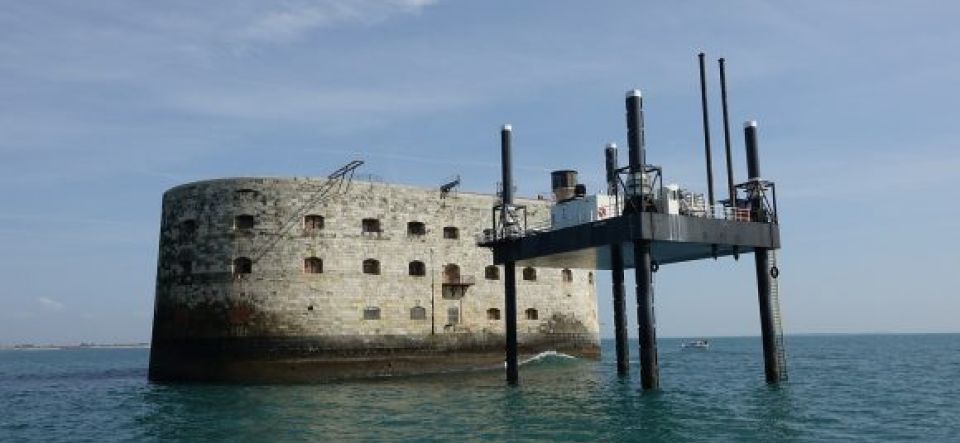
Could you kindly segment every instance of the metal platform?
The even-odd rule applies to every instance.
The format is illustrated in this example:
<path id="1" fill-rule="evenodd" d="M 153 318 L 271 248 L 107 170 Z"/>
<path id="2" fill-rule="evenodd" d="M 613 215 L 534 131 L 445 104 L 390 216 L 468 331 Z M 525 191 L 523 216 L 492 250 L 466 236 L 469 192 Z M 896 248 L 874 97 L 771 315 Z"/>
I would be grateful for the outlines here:
<path id="1" fill-rule="evenodd" d="M 652 213 L 626 215 L 544 232 L 534 231 L 521 236 L 497 239 L 481 239 L 480 246 L 492 247 L 495 265 L 513 261 L 522 266 L 561 267 L 606 270 L 611 270 L 610 245 L 622 244 L 625 268 L 633 268 L 633 242 L 639 240 L 650 240 L 652 244 L 652 260 L 660 265 L 751 252 L 758 247 L 776 249 L 780 247 L 779 225 L 775 224 Z"/>

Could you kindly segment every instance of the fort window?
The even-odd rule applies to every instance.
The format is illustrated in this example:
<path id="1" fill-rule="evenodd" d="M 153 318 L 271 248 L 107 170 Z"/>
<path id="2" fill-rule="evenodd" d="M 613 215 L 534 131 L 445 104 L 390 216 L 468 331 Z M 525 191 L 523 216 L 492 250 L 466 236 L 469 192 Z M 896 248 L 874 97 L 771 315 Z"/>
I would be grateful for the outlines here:
<path id="1" fill-rule="evenodd" d="M 234 230 L 249 230 L 253 228 L 255 223 L 254 215 L 251 215 L 244 214 L 235 216 L 234 221 Z"/>
<path id="2" fill-rule="evenodd" d="M 238 257 L 233 260 L 232 271 L 234 276 L 238 276 L 246 274 L 250 274 L 252 271 L 252 262 L 250 258 L 244 257 Z"/>
<path id="3" fill-rule="evenodd" d="M 425 264 L 420 261 L 411 261 L 408 266 L 409 276 L 425 276 L 426 272 Z"/>
<path id="4" fill-rule="evenodd" d="M 459 324 L 460 318 L 460 312 L 458 307 L 449 307 L 448 310 L 448 325 L 454 325 Z"/>
<path id="5" fill-rule="evenodd" d="M 532 267 L 525 267 L 522 271 L 522 279 L 528 281 L 537 281 L 537 274 L 536 270 Z"/>
<path id="6" fill-rule="evenodd" d="M 444 283 L 450 283 L 455 284 L 461 281 L 460 267 L 458 265 L 450 263 L 452 264 L 447 264 L 444 268 L 443 275 Z"/>
<path id="7" fill-rule="evenodd" d="M 180 226 L 179 235 L 180 240 L 186 242 L 191 241 L 194 239 L 197 229 L 197 225 L 196 221 L 192 219 L 188 219 L 181 222 Z"/>
<path id="8" fill-rule="evenodd" d="M 318 231 L 324 229 L 325 224 L 325 220 L 323 216 L 319 215 L 306 215 L 304 218 L 304 229 L 307 231 Z"/>
<path id="9" fill-rule="evenodd" d="M 381 312 L 380 308 L 376 307 L 366 307 L 363 312 L 363 320 L 380 320 L 381 316 Z"/>
<path id="10" fill-rule="evenodd" d="M 484 273 L 486 280 L 499 280 L 500 276 L 498 267 L 494 265 L 490 265 L 485 268 Z"/>
<path id="11" fill-rule="evenodd" d="M 538 311 L 533 308 L 529 308 L 525 310 L 525 315 L 527 320 L 538 320 Z"/>
<path id="12" fill-rule="evenodd" d="M 457 227 L 448 226 L 443 228 L 443 238 L 448 239 L 459 239 L 459 231 Z"/>
<path id="13" fill-rule="evenodd" d="M 367 218 L 362 220 L 362 233 L 380 233 L 381 229 L 380 220 L 373 218 Z"/>
<path id="14" fill-rule="evenodd" d="M 426 320 L 426 309 L 422 307 L 418 306 L 410 309 L 410 320 Z"/>
<path id="15" fill-rule="evenodd" d="M 315 257 L 309 257 L 304 260 L 304 272 L 310 274 L 316 274 L 323 273 L 323 262 L 321 258 Z"/>
<path id="16" fill-rule="evenodd" d="M 561 272 L 561 278 L 563 282 L 568 283 L 573 281 L 573 275 L 572 270 L 568 269 L 563 269 Z"/>
<path id="17" fill-rule="evenodd" d="M 491 308 L 487 310 L 487 319 L 490 320 L 500 320 L 500 310 L 496 308 Z"/>
<path id="18" fill-rule="evenodd" d="M 365 259 L 363 263 L 362 269 L 364 274 L 379 275 L 380 273 L 380 261 L 373 259 Z"/>
<path id="19" fill-rule="evenodd" d="M 407 223 L 407 236 L 422 236 L 426 234 L 426 228 L 424 222 L 412 221 Z"/>
<path id="20" fill-rule="evenodd" d="M 589 272 L 588 275 L 588 283 L 593 284 L 594 282 L 594 276 L 593 272 Z"/>

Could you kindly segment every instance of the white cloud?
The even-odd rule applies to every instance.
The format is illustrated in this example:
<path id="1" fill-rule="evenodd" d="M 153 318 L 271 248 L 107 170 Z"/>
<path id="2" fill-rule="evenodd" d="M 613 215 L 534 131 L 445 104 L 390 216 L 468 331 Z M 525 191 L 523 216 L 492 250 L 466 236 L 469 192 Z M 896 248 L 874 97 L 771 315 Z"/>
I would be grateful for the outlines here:
<path id="1" fill-rule="evenodd" d="M 416 13 L 435 2 L 435 0 L 323 0 L 315 1 L 286 3 L 276 9 L 264 12 L 247 27 L 242 34 L 248 39 L 275 42 L 283 42 L 296 40 L 315 30 L 343 23 L 360 23 L 365 24 L 378 23 L 398 14 Z"/>
<path id="2" fill-rule="evenodd" d="M 40 304 L 46 308 L 54 310 L 59 310 L 64 309 L 65 305 L 57 301 L 44 297 L 37 297 L 36 299 Z"/>

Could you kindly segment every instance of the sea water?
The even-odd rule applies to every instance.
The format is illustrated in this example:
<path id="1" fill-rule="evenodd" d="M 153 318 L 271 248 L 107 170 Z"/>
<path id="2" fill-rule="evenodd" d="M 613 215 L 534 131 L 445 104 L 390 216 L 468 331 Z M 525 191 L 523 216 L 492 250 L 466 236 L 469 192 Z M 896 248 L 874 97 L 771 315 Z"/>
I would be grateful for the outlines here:
<path id="1" fill-rule="evenodd" d="M 0 441 L 657 441 L 960 441 L 960 334 L 925 335 L 851 335 L 787 336 L 786 341 L 790 381 L 775 387 L 764 383 L 760 340 L 755 337 L 711 339 L 709 351 L 681 350 L 682 339 L 660 340 L 661 391 L 651 393 L 640 390 L 636 340 L 631 340 L 631 374 L 623 379 L 616 374 L 612 341 L 604 340 L 602 361 L 589 361 L 550 353 L 521 365 L 521 386 L 505 386 L 502 371 L 391 378 L 331 384 L 270 385 L 158 384 L 147 382 L 148 349 L 79 349 L 0 352 Z"/>

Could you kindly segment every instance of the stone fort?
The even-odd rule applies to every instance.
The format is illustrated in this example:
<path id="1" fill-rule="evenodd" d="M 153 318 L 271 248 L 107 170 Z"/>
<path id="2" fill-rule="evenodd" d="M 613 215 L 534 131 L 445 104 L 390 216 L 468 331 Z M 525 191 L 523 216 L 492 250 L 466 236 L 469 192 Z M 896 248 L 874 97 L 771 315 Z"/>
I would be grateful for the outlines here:
<path id="1" fill-rule="evenodd" d="M 332 180 L 315 178 L 230 178 L 191 183 L 171 188 L 163 196 L 150 368 L 151 380 L 266 381 L 317 381 L 504 367 L 503 268 L 492 265 L 491 251 L 477 246 L 475 237 L 490 227 L 495 196 L 362 181 L 334 184 Z M 521 356 L 552 350 L 589 358 L 599 357 L 599 332 L 594 274 L 586 269 L 518 268 L 518 337 Z M 516 202 L 526 206 L 530 224 L 549 222 L 551 201 L 529 199 Z"/>

